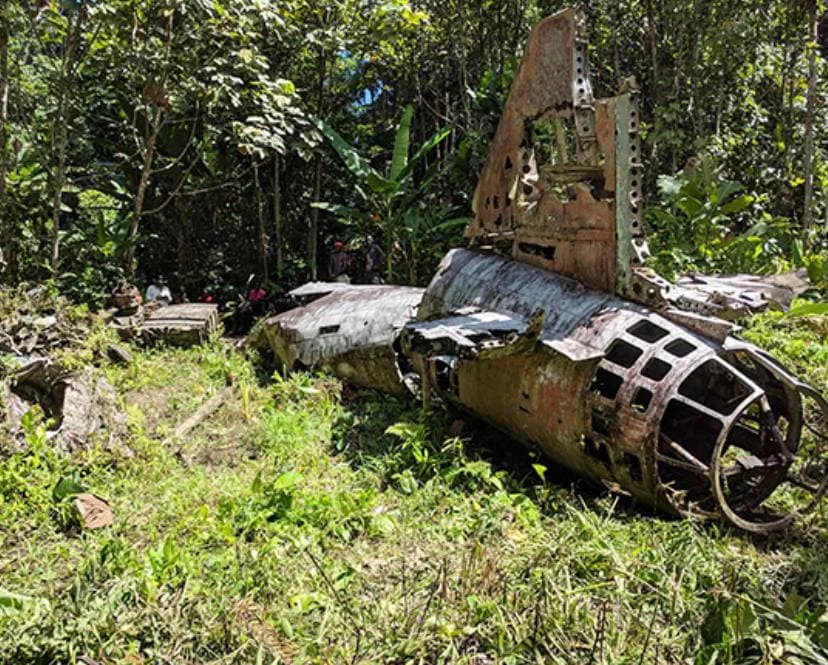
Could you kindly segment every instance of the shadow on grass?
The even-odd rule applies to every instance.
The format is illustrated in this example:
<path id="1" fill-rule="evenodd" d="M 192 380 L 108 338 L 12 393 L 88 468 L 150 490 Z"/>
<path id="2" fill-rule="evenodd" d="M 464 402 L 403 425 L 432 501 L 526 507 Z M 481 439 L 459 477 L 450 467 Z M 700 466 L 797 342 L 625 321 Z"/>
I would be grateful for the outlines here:
<path id="1" fill-rule="evenodd" d="M 531 450 L 515 439 L 471 415 L 436 402 L 426 417 L 415 400 L 366 390 L 355 391 L 346 387 L 342 393 L 346 416 L 334 434 L 333 444 L 337 453 L 343 455 L 353 467 L 369 466 L 373 469 L 402 470 L 396 465 L 401 445 L 399 438 L 386 433 L 388 427 L 399 422 L 425 424 L 431 441 L 438 443 L 457 436 L 464 441 L 463 452 L 467 460 L 488 462 L 495 472 L 504 472 L 509 491 L 523 493 L 535 500 L 546 515 L 554 512 L 539 495 L 540 479 L 534 465 L 544 465 L 544 481 L 558 490 L 576 496 L 589 511 L 605 512 L 608 497 L 614 501 L 613 514 L 616 519 L 624 521 L 645 517 L 666 521 L 675 521 L 683 518 L 664 513 L 621 492 L 611 490 L 602 484 L 576 475 L 545 456 Z M 749 533 L 720 521 L 696 521 L 697 528 L 714 537 L 721 535 L 737 536 L 748 541 L 759 550 L 768 551 L 814 545 L 825 538 L 824 528 L 799 521 L 785 530 L 766 534 Z M 386 483 L 393 473 L 386 473 Z M 828 558 L 824 551 L 821 560 Z"/>
<path id="2" fill-rule="evenodd" d="M 524 444 L 477 418 L 458 409 L 435 402 L 427 415 L 423 414 L 420 404 L 413 399 L 393 396 L 374 391 L 364 390 L 355 391 L 347 387 L 343 391 L 344 416 L 335 428 L 332 444 L 335 453 L 341 455 L 355 468 L 367 467 L 380 472 L 388 484 L 393 473 L 403 471 L 405 460 L 400 459 L 403 445 L 398 437 L 387 433 L 388 427 L 400 422 L 424 425 L 437 455 L 452 455 L 439 449 L 442 442 L 455 438 L 463 440 L 462 453 L 466 461 L 480 461 L 488 463 L 494 472 L 504 475 L 505 486 L 510 492 L 523 493 L 535 500 L 543 513 L 550 514 L 557 511 L 548 504 L 549 493 L 539 492 L 545 484 L 555 489 L 558 498 L 564 493 L 576 496 L 588 510 L 604 513 L 609 496 L 614 501 L 613 514 L 617 519 L 624 520 L 647 516 L 666 520 L 671 518 L 623 493 L 612 491 L 602 484 L 576 475 L 542 454 L 529 449 Z M 545 469 L 542 482 L 535 465 L 542 465 Z M 444 464 L 451 465 L 452 459 L 446 459 Z"/>

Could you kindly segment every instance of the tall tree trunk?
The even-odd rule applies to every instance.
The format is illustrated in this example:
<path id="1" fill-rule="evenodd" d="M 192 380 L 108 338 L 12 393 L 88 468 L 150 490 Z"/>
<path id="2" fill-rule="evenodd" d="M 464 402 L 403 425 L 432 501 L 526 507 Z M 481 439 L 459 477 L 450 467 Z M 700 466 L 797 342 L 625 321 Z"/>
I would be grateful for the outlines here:
<path id="1" fill-rule="evenodd" d="M 129 278 L 133 278 L 135 271 L 135 252 L 140 222 L 144 208 L 144 202 L 150 179 L 157 138 L 163 115 L 163 110 L 159 105 L 154 108 L 148 105 L 149 110 L 148 117 L 150 123 L 149 132 L 145 142 L 141 173 L 134 201 L 130 230 L 128 246 L 125 259 L 125 269 Z"/>
<path id="2" fill-rule="evenodd" d="M 281 280 L 283 269 L 283 235 L 281 209 L 282 205 L 281 194 L 281 180 L 280 176 L 281 162 L 281 157 L 277 154 L 274 158 L 273 165 L 273 219 L 275 243 L 275 254 L 276 276 L 277 280 Z"/>
<path id="3" fill-rule="evenodd" d="M 50 257 L 50 264 L 53 274 L 57 273 L 59 265 L 60 225 L 60 216 L 62 204 L 62 192 L 65 182 L 66 143 L 68 139 L 67 123 L 64 117 L 65 108 L 63 95 L 61 92 L 54 121 L 55 126 L 53 130 L 55 134 L 52 144 L 53 157 L 52 172 L 52 219 Z"/>
<path id="4" fill-rule="evenodd" d="M 804 181 L 804 194 L 802 223 L 805 230 L 809 230 L 813 223 L 812 203 L 814 179 L 814 142 L 818 75 L 817 66 L 818 33 L 817 6 L 816 0 L 810 0 L 808 10 L 809 32 L 807 49 L 809 74 L 806 101 L 806 108 L 804 134 L 804 155 L 803 159 Z"/>
<path id="5" fill-rule="evenodd" d="M 277 282 L 281 282 L 284 266 L 284 240 L 283 235 L 281 177 L 282 159 L 280 153 L 275 153 L 273 159 L 273 178 L 272 201 L 273 244 L 275 248 L 274 257 L 276 278 Z M 269 58 L 270 62 L 270 74 L 273 79 L 279 78 L 281 59 L 272 54 Z M 266 44 L 270 44 L 270 32 L 266 24 L 263 28 L 264 40 Z M 279 43 L 279 35 L 275 34 L 275 41 Z"/>
<path id="6" fill-rule="evenodd" d="M 621 72 L 620 53 L 618 38 L 619 30 L 612 29 L 611 32 L 611 38 L 613 58 L 613 89 L 617 89 L 620 85 L 622 78 Z M 612 4 L 612 21 L 615 26 L 621 26 L 621 13 L 620 0 L 614 0 Z"/>
<path id="7" fill-rule="evenodd" d="M 319 209 L 314 207 L 310 209 L 308 235 L 308 258 L 310 265 L 310 279 L 315 282 L 317 278 L 318 248 L 318 231 Z M 317 54 L 317 71 L 316 110 L 318 118 L 322 118 L 324 111 L 324 83 L 327 66 L 324 48 L 320 47 Z M 312 198 L 313 202 L 319 201 L 321 193 L 322 157 L 320 153 L 315 159 Z"/>
<path id="8" fill-rule="evenodd" d="M 173 42 L 175 12 L 171 11 L 168 16 L 165 49 L 165 69 L 159 85 L 155 86 L 152 95 L 148 94 L 145 103 L 146 114 L 149 125 L 149 131 L 144 143 L 142 168 L 134 202 L 127 249 L 125 259 L 125 268 L 127 276 L 131 279 L 135 273 L 135 254 L 139 228 L 144 209 L 145 196 L 150 182 L 158 135 L 164 116 L 164 110 L 167 80 L 169 73 Z"/>
<path id="9" fill-rule="evenodd" d="M 259 174 L 259 163 L 254 160 L 253 167 L 255 192 L 257 208 L 258 233 L 259 247 L 259 256 L 260 268 L 263 282 L 267 282 L 269 278 L 267 258 L 268 258 L 268 236 L 266 230 L 264 211 L 264 202 Z"/>
<path id="10" fill-rule="evenodd" d="M 646 9 L 648 38 L 650 50 L 651 70 L 652 81 L 650 88 L 650 97 L 652 101 L 652 111 L 655 131 L 651 142 L 650 160 L 656 167 L 659 154 L 658 151 L 657 134 L 659 127 L 659 122 L 657 116 L 657 111 L 661 98 L 660 91 L 658 51 L 658 34 L 656 14 L 651 0 L 646 0 L 645 5 Z M 649 173 L 655 173 L 657 168 L 649 169 Z"/>
<path id="11" fill-rule="evenodd" d="M 63 48 L 63 55 L 58 83 L 58 97 L 56 110 L 52 121 L 50 155 L 51 166 L 52 216 L 50 259 L 50 266 L 53 274 L 57 274 L 60 258 L 60 218 L 62 203 L 62 195 L 66 177 L 66 152 L 68 140 L 68 128 L 71 118 L 71 97 L 75 71 L 75 55 L 85 13 L 85 6 L 81 3 L 74 20 L 70 16 Z"/>
<path id="12" fill-rule="evenodd" d="M 701 74 L 702 67 L 701 60 L 706 28 L 706 20 L 709 10 L 706 0 L 694 0 L 692 11 L 692 19 L 694 28 L 691 32 L 689 52 L 686 67 L 686 80 L 685 84 L 689 92 L 689 105 L 692 127 L 694 136 L 698 136 L 707 131 L 707 127 L 703 127 L 704 110 L 700 101 L 700 94 L 705 84 Z"/>
<path id="13" fill-rule="evenodd" d="M 779 118 L 780 132 L 784 146 L 783 164 L 784 168 L 784 180 L 788 182 L 793 179 L 791 171 L 791 155 L 793 130 L 796 124 L 793 120 L 793 88 L 792 83 L 795 77 L 794 72 L 797 58 L 795 46 L 791 44 L 792 38 L 791 30 L 792 16 L 792 9 L 789 2 L 784 5 L 785 18 L 782 27 L 782 33 L 781 40 L 783 45 L 782 58 L 783 66 L 779 92 Z"/>
<path id="14" fill-rule="evenodd" d="M 311 281 L 317 281 L 318 245 L 318 229 L 319 209 L 315 207 L 311 209 L 308 234 L 308 251 L 310 267 L 310 275 Z M 313 201 L 319 201 L 321 194 L 322 160 L 321 154 L 316 156 L 314 167 L 314 175 L 312 195 Z"/>
<path id="15" fill-rule="evenodd" d="M 12 247 L 14 240 L 14 233 L 13 224 L 7 213 L 7 202 L 6 177 L 9 165 L 8 99 L 9 91 L 9 71 L 8 67 L 9 29 L 9 7 L 5 2 L 0 10 L 0 276 L 13 279 L 14 251 Z"/>

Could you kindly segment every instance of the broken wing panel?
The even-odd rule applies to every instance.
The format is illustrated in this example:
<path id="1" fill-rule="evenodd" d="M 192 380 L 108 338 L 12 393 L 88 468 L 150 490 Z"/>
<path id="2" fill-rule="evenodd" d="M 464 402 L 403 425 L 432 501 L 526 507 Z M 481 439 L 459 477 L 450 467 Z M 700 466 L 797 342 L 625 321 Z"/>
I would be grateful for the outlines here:
<path id="1" fill-rule="evenodd" d="M 328 369 L 341 378 L 361 386 L 399 392 L 403 390 L 397 373 L 392 344 L 399 330 L 414 317 L 424 289 L 392 286 L 353 286 L 337 288 L 306 305 L 272 317 L 265 322 L 255 344 L 266 344 L 272 351 L 281 365 L 287 369 Z"/>

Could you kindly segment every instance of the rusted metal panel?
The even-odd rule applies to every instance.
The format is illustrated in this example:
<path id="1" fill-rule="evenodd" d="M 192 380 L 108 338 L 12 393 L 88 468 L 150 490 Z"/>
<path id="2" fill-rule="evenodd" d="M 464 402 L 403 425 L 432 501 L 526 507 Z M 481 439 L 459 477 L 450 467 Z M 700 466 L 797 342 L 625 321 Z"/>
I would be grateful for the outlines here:
<path id="1" fill-rule="evenodd" d="M 515 259 L 574 278 L 597 290 L 615 291 L 616 236 L 615 185 L 615 113 L 607 112 L 612 102 L 597 103 L 593 100 L 582 15 L 569 8 L 543 21 L 533 30 L 474 196 L 474 217 L 465 233 L 478 246 L 506 233 L 511 234 L 512 255 Z M 554 158 L 549 154 L 548 143 L 554 143 Z M 551 131 L 554 137 L 544 135 Z"/>
<path id="2" fill-rule="evenodd" d="M 613 483 L 645 502 L 673 512 L 723 516 L 745 530 L 766 531 L 786 526 L 793 517 L 768 513 L 762 503 L 785 481 L 799 445 L 803 417 L 802 394 L 816 394 L 750 345 L 725 336 L 722 341 L 696 334 L 637 304 L 584 288 L 571 280 L 525 264 L 465 250 L 454 250 L 447 255 L 423 298 L 419 319 L 404 328 L 399 346 L 431 395 L 435 393 L 544 452 L 553 461 L 585 476 Z M 512 336 L 497 356 L 486 356 L 494 338 Z M 567 342 L 581 353 L 561 353 L 551 345 Z M 825 482 L 812 488 L 817 499 L 827 491 Z M 478 311 L 474 321 L 457 312 Z M 783 420 L 787 428 L 783 437 L 778 431 Z"/>
<path id="3" fill-rule="evenodd" d="M 777 275 L 760 276 L 750 275 L 716 276 L 693 274 L 686 275 L 676 282 L 677 286 L 704 294 L 710 302 L 721 305 L 722 309 L 716 312 L 718 317 L 736 319 L 753 312 L 761 311 L 769 307 L 780 308 L 788 308 L 794 297 L 804 292 L 809 286 L 805 270 Z"/>
<path id="4" fill-rule="evenodd" d="M 532 32 L 492 144 L 486 164 L 475 192 L 473 205 L 476 215 L 467 233 L 469 238 L 488 233 L 497 233 L 513 228 L 515 188 L 528 164 L 523 148 L 527 118 L 536 118 L 560 108 L 571 115 L 573 96 L 574 50 L 577 39 L 577 11 L 570 9 L 540 23 Z"/>
<path id="5" fill-rule="evenodd" d="M 140 338 L 145 341 L 155 341 L 162 340 L 168 344 L 189 345 L 203 343 L 210 335 L 216 331 L 218 324 L 218 307 L 213 304 L 188 303 L 160 307 L 148 314 L 139 327 Z"/>

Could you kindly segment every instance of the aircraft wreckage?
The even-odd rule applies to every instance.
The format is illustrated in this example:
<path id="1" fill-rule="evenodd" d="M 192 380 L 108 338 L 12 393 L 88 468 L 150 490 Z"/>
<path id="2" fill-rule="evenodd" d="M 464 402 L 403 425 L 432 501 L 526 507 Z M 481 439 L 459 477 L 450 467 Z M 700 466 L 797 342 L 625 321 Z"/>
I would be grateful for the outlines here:
<path id="1" fill-rule="evenodd" d="M 720 517 L 743 529 L 760 533 L 782 528 L 817 505 L 828 489 L 824 459 L 800 449 L 803 431 L 828 424 L 828 403 L 761 349 L 739 339 L 733 319 L 767 305 L 767 287 L 747 280 L 675 285 L 643 266 L 648 253 L 641 222 L 643 178 L 636 87 L 629 81 L 614 98 L 593 99 L 582 16 L 571 8 L 544 20 L 533 30 L 473 198 L 474 215 L 465 232 L 469 247 L 448 252 L 427 288 L 309 284 L 293 293 L 304 305 L 267 320 L 254 343 L 269 346 L 285 368 L 323 368 L 358 385 L 391 391 L 420 390 L 426 402 L 434 395 L 494 425 L 577 474 L 621 488 L 643 502 L 673 513 Z M 784 484 L 808 506 L 796 513 L 778 511 L 772 497 Z"/>

